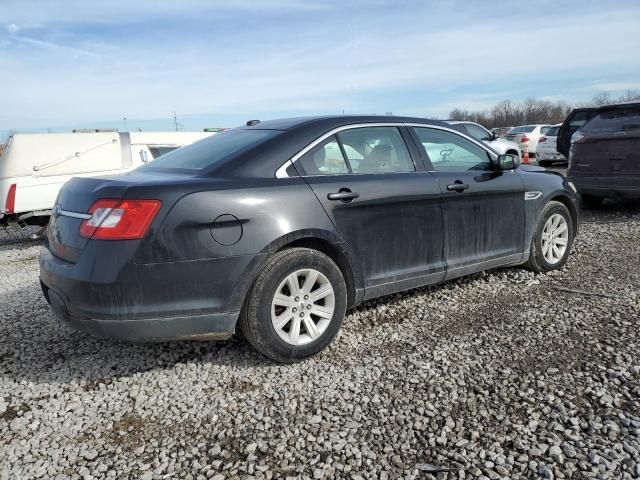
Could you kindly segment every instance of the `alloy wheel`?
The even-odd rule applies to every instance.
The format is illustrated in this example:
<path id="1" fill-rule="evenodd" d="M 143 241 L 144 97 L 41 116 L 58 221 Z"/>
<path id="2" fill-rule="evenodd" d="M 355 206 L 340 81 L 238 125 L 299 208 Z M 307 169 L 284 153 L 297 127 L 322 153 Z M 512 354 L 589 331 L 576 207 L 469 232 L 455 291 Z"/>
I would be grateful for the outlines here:
<path id="1" fill-rule="evenodd" d="M 335 308 L 335 293 L 333 287 L 327 277 L 319 271 L 314 269 L 302 269 L 289 274 L 279 285 L 272 301 L 271 310 L 271 320 L 275 331 L 282 340 L 291 345 L 298 346 L 308 344 L 319 338 L 325 331 L 331 322 Z"/>
<path id="2" fill-rule="evenodd" d="M 560 262 L 563 258 L 567 249 L 569 238 L 569 230 L 567 222 L 564 216 L 556 213 L 550 216 L 545 225 L 542 234 L 542 253 L 545 259 L 550 265 L 554 265 Z"/>

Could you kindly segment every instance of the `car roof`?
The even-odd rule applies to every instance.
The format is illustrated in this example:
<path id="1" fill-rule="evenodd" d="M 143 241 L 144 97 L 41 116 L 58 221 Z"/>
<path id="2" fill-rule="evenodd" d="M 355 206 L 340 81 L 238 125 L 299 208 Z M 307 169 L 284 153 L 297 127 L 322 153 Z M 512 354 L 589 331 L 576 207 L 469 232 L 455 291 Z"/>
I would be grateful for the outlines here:
<path id="1" fill-rule="evenodd" d="M 270 130 L 277 132 L 274 136 L 251 149 L 232 157 L 228 161 L 217 164 L 216 168 L 208 173 L 213 175 L 243 177 L 270 177 L 277 169 L 281 167 L 285 159 L 289 159 L 315 140 L 333 130 L 353 125 L 374 124 L 418 124 L 428 126 L 437 126 L 448 129 L 458 130 L 453 126 L 441 121 L 415 117 L 372 115 L 337 115 L 335 116 L 321 116 L 288 118 L 254 122 L 236 128 L 230 131 Z"/>
<path id="2" fill-rule="evenodd" d="M 603 105 L 599 107 L 597 107 L 597 111 L 601 111 L 611 109 L 624 109 L 630 107 L 640 107 L 640 102 L 636 100 L 632 100 L 634 101 L 623 102 L 615 104 L 605 105 Z"/>
<path id="3" fill-rule="evenodd" d="M 238 127 L 242 129 L 271 130 L 277 130 L 288 131 L 303 127 L 311 127 L 331 129 L 347 125 L 362 123 L 417 123 L 429 125 L 449 126 L 445 122 L 416 117 L 377 115 L 335 115 L 333 116 L 319 116 L 297 117 L 260 121 L 254 124 Z"/>
<path id="4" fill-rule="evenodd" d="M 444 122 L 451 125 L 465 124 L 472 124 L 482 126 L 484 129 L 483 125 L 479 124 L 479 123 L 467 120 L 445 120 Z"/>

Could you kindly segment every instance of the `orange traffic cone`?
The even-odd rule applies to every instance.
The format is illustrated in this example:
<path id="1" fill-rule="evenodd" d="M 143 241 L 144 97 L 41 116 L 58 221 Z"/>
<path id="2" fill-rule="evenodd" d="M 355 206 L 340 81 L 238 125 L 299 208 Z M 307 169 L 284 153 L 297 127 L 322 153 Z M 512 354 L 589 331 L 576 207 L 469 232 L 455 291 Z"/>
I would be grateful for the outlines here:
<path id="1" fill-rule="evenodd" d="M 530 164 L 530 160 L 528 150 L 528 144 L 529 143 L 525 142 L 524 147 L 524 154 L 522 159 L 522 163 L 525 164 Z"/>

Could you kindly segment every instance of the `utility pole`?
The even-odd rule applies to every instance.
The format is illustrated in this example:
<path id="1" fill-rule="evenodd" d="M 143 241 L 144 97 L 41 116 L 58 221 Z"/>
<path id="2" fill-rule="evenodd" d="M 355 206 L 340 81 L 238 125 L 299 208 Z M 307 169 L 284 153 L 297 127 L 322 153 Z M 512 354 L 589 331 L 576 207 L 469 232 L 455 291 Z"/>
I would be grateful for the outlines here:
<path id="1" fill-rule="evenodd" d="M 182 126 L 178 119 L 176 112 L 174 110 L 173 117 L 173 121 L 174 129 L 175 131 L 179 131 L 182 130 Z"/>

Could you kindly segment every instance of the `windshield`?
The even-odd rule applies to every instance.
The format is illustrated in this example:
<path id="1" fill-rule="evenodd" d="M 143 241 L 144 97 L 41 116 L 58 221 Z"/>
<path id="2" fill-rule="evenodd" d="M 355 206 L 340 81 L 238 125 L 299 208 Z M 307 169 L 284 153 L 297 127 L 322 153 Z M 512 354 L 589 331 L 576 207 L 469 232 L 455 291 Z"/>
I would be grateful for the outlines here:
<path id="1" fill-rule="evenodd" d="M 635 107 L 601 111 L 583 126 L 582 131 L 590 133 L 595 132 L 610 132 L 640 130 L 640 107 Z"/>
<path id="2" fill-rule="evenodd" d="M 211 167 L 235 154 L 243 151 L 273 137 L 281 132 L 273 130 L 229 130 L 212 136 L 165 154 L 150 163 L 138 168 L 142 170 L 174 169 L 200 170 Z"/>
<path id="3" fill-rule="evenodd" d="M 551 127 L 546 131 L 545 135 L 549 137 L 550 136 L 557 136 L 560 127 L 558 126 L 554 126 L 556 127 Z"/>
<path id="4" fill-rule="evenodd" d="M 511 129 L 508 133 L 528 133 L 532 132 L 535 128 L 535 126 L 521 126 L 519 127 L 515 127 Z"/>

